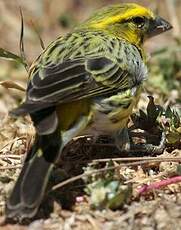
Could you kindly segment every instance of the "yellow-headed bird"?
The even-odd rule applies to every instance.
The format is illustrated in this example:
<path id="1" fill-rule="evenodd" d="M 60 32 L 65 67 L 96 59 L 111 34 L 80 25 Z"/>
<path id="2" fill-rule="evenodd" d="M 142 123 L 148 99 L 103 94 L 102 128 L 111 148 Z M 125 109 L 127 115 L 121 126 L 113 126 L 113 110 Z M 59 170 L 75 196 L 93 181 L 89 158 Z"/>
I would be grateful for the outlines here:
<path id="1" fill-rule="evenodd" d="M 30 76 L 27 89 L 26 100 L 21 106 L 12 112 L 16 115 L 23 115 L 30 114 L 36 130 L 36 140 L 27 156 L 25 163 L 10 197 L 9 198 L 6 205 L 6 216 L 9 218 L 19 217 L 20 219 L 33 217 L 36 213 L 43 198 L 46 189 L 50 174 L 61 153 L 64 146 L 74 137 L 82 133 L 91 134 L 103 134 L 114 135 L 118 146 L 122 144 L 121 135 L 125 135 L 124 131 L 133 108 L 138 101 L 143 82 L 147 77 L 147 70 L 145 56 L 143 48 L 143 43 L 146 39 L 171 29 L 171 25 L 163 19 L 155 15 L 152 11 L 137 4 L 120 4 L 109 6 L 99 10 L 95 13 L 87 20 L 78 26 L 70 33 L 57 39 L 50 44 L 33 64 L 28 75 Z"/>

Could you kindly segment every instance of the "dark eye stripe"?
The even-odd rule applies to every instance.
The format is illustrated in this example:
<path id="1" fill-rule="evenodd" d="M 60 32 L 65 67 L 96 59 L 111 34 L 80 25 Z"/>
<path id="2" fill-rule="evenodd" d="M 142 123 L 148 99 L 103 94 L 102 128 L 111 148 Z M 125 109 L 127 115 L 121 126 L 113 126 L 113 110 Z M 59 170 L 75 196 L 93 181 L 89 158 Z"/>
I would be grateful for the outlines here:
<path id="1" fill-rule="evenodd" d="M 133 17 L 131 21 L 139 28 L 141 28 L 145 25 L 146 19 L 143 17 Z"/>
<path id="2" fill-rule="evenodd" d="M 118 23 L 124 24 L 122 23 L 132 22 L 138 26 L 139 27 L 143 26 L 145 23 L 145 17 L 143 16 L 137 16 L 135 17 L 134 17 L 127 19 L 122 20 Z"/>
<path id="3" fill-rule="evenodd" d="M 141 24 L 145 23 L 145 18 L 143 17 L 136 17 L 132 18 L 132 20 L 134 23 L 139 25 L 140 24 Z"/>

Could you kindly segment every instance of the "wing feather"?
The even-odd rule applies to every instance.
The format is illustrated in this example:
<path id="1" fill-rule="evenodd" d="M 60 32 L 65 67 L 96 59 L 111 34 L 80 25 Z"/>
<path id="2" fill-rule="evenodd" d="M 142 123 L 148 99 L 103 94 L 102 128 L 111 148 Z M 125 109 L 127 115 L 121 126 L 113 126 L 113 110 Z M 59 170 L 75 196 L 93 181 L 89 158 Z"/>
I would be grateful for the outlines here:
<path id="1" fill-rule="evenodd" d="M 16 112 L 20 114 L 31 113 L 54 105 L 90 97 L 95 97 L 104 95 L 134 87 L 136 78 L 131 72 L 128 67 L 130 66 L 130 57 L 126 61 L 125 54 L 121 55 L 125 58 L 115 57 L 115 54 L 121 53 L 117 49 L 124 51 L 122 44 L 117 41 L 115 46 L 112 44 L 112 51 L 109 46 L 106 51 L 106 46 L 100 46 L 101 51 L 99 54 L 97 45 L 92 49 L 87 46 L 91 41 L 88 43 L 86 39 L 86 48 L 84 51 L 84 55 L 75 57 L 72 59 L 66 54 L 61 54 L 67 57 L 63 61 L 61 57 L 57 63 L 51 62 L 49 59 L 46 64 L 41 63 L 41 56 L 39 66 L 32 72 L 28 87 L 26 100 Z M 71 54 L 71 48 L 75 50 L 74 44 L 71 44 L 67 52 Z M 135 64 L 140 68 L 141 56 Z M 50 47 L 52 52 L 56 52 L 55 48 Z M 76 39 L 71 40 L 76 43 Z M 138 75 L 141 70 L 137 70 Z M 81 45 L 80 50 L 84 49 Z M 91 56 L 89 54 L 91 49 Z M 102 52 L 103 48 L 105 52 Z M 57 42 L 56 47 L 58 48 Z"/>

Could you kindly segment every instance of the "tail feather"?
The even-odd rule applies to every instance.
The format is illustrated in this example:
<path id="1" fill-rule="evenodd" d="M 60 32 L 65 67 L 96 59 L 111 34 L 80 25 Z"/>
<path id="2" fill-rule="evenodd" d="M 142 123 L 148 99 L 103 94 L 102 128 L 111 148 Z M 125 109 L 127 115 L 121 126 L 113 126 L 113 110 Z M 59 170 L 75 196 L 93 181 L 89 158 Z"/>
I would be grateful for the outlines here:
<path id="1" fill-rule="evenodd" d="M 31 151 L 27 156 L 27 159 L 23 167 L 18 179 L 12 192 L 6 204 L 6 217 L 11 219 L 17 218 L 21 220 L 25 218 L 32 218 L 36 214 L 44 196 L 47 186 L 50 174 L 53 168 L 54 164 L 58 157 L 60 152 L 61 145 L 61 141 L 60 134 L 59 130 L 56 130 L 53 134 L 38 136 L 38 141 L 36 141 Z"/>
<path id="2" fill-rule="evenodd" d="M 49 162 L 46 162 L 44 158 L 41 156 L 39 157 L 35 156 L 32 162 L 28 162 L 28 166 L 24 164 L 24 168 L 21 173 L 16 184 L 12 193 L 6 205 L 6 215 L 8 218 L 12 218 L 16 217 L 20 219 L 27 218 L 31 218 L 34 216 L 38 209 L 40 205 L 43 198 L 50 174 L 53 167 L 53 164 Z"/>
<path id="3" fill-rule="evenodd" d="M 20 192 L 22 178 L 24 177 L 24 173 L 26 172 L 27 163 L 26 165 L 25 163 L 22 169 L 14 187 L 13 192 L 9 198 L 6 204 L 6 206 L 9 208 L 7 209 L 6 207 L 6 210 L 8 213 L 9 215 L 9 210 L 13 210 L 19 207 L 21 203 Z"/>
<path id="4" fill-rule="evenodd" d="M 48 182 L 49 176 L 51 172 L 53 167 L 53 163 L 48 162 L 41 156 L 36 156 L 36 157 L 30 164 L 23 179 L 21 187 L 21 195 L 22 193 L 21 201 L 24 205 L 24 206 L 32 208 L 40 204 L 46 188 L 46 186 Z M 29 191 L 31 191 L 31 195 L 29 195 Z"/>
<path id="5" fill-rule="evenodd" d="M 25 102 L 21 104 L 18 108 L 16 108 L 11 111 L 10 110 L 10 115 L 17 117 L 18 116 L 24 116 L 30 113 L 34 113 L 41 110 L 46 109 L 53 106 L 53 103 L 47 103 L 49 102 L 43 103 L 44 102 L 37 103 L 30 101 L 25 101 Z"/>

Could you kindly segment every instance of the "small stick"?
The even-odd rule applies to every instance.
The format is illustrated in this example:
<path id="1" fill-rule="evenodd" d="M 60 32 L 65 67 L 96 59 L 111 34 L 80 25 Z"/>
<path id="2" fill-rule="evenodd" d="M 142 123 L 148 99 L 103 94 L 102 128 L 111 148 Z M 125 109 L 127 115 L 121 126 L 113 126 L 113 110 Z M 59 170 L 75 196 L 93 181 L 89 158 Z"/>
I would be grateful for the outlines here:
<path id="1" fill-rule="evenodd" d="M 22 165 L 14 165 L 12 166 L 4 166 L 0 167 L 0 170 L 15 169 L 22 168 Z"/>
<path id="2" fill-rule="evenodd" d="M 0 151 L 0 152 L 4 151 L 2 150 L 7 147 L 11 144 L 13 145 L 16 141 L 22 140 L 26 140 L 26 137 L 22 136 L 23 137 L 18 137 L 13 139 L 13 140 L 10 141 L 1 148 Z"/>
<path id="3" fill-rule="evenodd" d="M 52 187 L 52 189 L 53 191 L 62 187 L 77 180 L 81 179 L 86 176 L 89 176 L 93 174 L 98 174 L 109 170 L 113 170 L 118 169 L 124 166 L 135 166 L 139 165 L 146 164 L 149 162 L 147 161 L 135 161 L 137 162 L 123 163 L 118 165 L 105 168 L 94 170 L 92 170 L 88 172 L 83 173 L 74 177 L 72 177 Z"/>
<path id="4" fill-rule="evenodd" d="M 17 159 L 18 160 L 22 158 L 24 156 L 22 155 L 16 155 L 10 154 L 4 155 L 6 154 L 1 154 L 0 157 L 0 159 L 8 158 Z"/>
<path id="5" fill-rule="evenodd" d="M 161 161 L 165 162 L 169 161 L 176 162 L 181 162 L 181 157 L 129 157 L 125 158 L 126 157 L 122 158 L 112 158 L 100 159 L 96 159 L 92 161 L 93 165 L 95 163 L 103 162 L 114 161 L 119 161 L 123 162 L 128 161 L 140 161 L 145 160 L 149 162 L 147 163 L 151 163 L 148 161 L 155 162 L 163 162 Z"/>
<path id="6" fill-rule="evenodd" d="M 144 193 L 149 192 L 153 190 L 160 189 L 162 187 L 177 183 L 181 182 L 181 176 L 177 176 L 163 180 L 159 181 L 160 182 L 155 182 L 149 185 L 144 185 L 140 188 L 138 190 L 138 194 L 141 195 Z"/>

